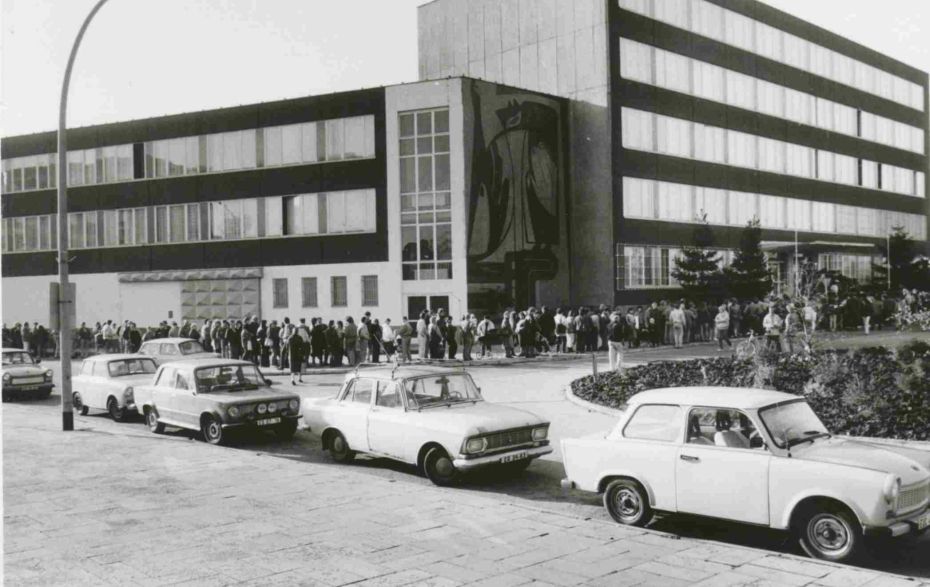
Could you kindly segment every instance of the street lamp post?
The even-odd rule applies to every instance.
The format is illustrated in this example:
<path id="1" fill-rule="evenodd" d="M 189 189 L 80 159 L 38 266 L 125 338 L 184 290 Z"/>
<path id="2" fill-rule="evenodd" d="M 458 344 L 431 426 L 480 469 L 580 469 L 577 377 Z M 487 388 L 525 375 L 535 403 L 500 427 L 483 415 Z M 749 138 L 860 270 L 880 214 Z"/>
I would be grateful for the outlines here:
<path id="1" fill-rule="evenodd" d="M 68 237 L 69 231 L 67 212 L 67 141 L 66 132 L 68 91 L 72 69 L 80 43 L 93 17 L 108 0 L 98 0 L 84 21 L 72 46 L 65 72 L 61 91 L 57 140 L 58 181 L 57 188 L 58 247 L 57 255 L 59 287 L 58 308 L 60 341 L 62 430 L 67 431 L 73 430 L 74 424 L 73 419 L 71 373 L 72 332 L 73 328 L 72 320 L 74 300 L 70 294 L 69 279 Z"/>

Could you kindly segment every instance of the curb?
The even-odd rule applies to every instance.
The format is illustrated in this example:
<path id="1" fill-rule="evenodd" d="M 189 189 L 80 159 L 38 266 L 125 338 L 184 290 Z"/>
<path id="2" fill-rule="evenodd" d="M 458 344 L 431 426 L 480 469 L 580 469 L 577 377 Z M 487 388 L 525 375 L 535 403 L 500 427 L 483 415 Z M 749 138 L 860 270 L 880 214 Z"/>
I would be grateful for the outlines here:
<path id="1" fill-rule="evenodd" d="M 570 383 L 565 385 L 563 389 L 566 400 L 573 404 L 590 412 L 594 412 L 613 417 L 619 417 L 623 412 L 620 410 L 593 403 L 578 397 L 573 393 Z"/>

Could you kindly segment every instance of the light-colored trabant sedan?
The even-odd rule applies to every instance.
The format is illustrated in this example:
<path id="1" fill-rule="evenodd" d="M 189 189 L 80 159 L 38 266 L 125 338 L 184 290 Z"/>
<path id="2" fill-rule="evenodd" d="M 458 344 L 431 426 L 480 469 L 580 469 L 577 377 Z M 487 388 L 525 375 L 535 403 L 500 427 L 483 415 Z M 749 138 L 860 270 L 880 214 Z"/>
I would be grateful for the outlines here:
<path id="1" fill-rule="evenodd" d="M 525 469 L 532 460 L 552 451 L 547 438 L 549 423 L 527 411 L 485 402 L 469 374 L 462 371 L 421 367 L 403 367 L 395 369 L 371 369 L 349 374 L 338 394 L 331 398 L 304 399 L 303 416 L 312 433 L 321 437 L 323 446 L 337 462 L 348 462 L 359 452 L 390 458 L 418 466 L 434 484 L 443 485 L 451 483 L 458 472 L 495 465 L 515 470 Z"/>
<path id="2" fill-rule="evenodd" d="M 6 401 L 15 397 L 46 398 L 50 395 L 54 387 L 52 370 L 41 367 L 39 360 L 34 360 L 28 352 L 17 348 L 2 348 L 2 366 L 0 370 L 2 377 L 2 399 Z"/>
<path id="3" fill-rule="evenodd" d="M 864 534 L 900 535 L 922 532 L 930 525 L 930 451 L 831 436 L 804 398 L 774 391 L 728 388 L 679 388 L 646 391 L 633 396 L 616 426 L 609 433 L 562 441 L 564 464 L 567 476 L 562 486 L 603 493 L 606 510 L 619 523 L 640 526 L 649 523 L 655 510 L 703 515 L 792 531 L 810 557 L 847 562 L 862 549 Z"/>
<path id="4" fill-rule="evenodd" d="M 145 355 L 152 358 L 160 365 L 166 362 L 189 359 L 210 358 L 219 358 L 219 354 L 206 351 L 200 342 L 189 338 L 160 338 L 143 342 L 137 354 Z"/>
<path id="5" fill-rule="evenodd" d="M 227 359 L 189 359 L 160 365 L 151 384 L 138 387 L 135 392 L 136 406 L 152 432 L 162 433 L 166 425 L 201 431 L 205 440 L 212 444 L 222 444 L 225 438 L 225 431 L 232 428 L 248 428 L 272 430 L 283 440 L 292 438 L 297 429 L 301 398 L 295 393 L 270 389 L 271 384 L 254 364 L 246 361 Z"/>
<path id="6" fill-rule="evenodd" d="M 87 414 L 90 409 L 105 409 L 114 421 L 123 421 L 127 414 L 136 412 L 134 393 L 134 387 L 151 383 L 157 367 L 153 359 L 133 354 L 105 354 L 95 356 L 84 360 L 78 375 L 74 376 L 72 382 L 73 395 L 72 399 L 73 407 L 83 415 Z"/>

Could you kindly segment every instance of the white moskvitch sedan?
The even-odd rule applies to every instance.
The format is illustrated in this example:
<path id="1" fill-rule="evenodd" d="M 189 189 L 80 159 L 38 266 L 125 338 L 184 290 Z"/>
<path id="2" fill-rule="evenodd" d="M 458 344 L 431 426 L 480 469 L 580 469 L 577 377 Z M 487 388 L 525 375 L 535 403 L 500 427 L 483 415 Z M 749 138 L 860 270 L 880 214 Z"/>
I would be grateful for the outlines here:
<path id="1" fill-rule="evenodd" d="M 206 351 L 200 342 L 192 339 L 178 337 L 154 339 L 143 342 L 137 354 L 148 356 L 155 360 L 158 365 L 168 362 L 204 358 L 219 358 L 219 354 Z"/>
<path id="2" fill-rule="evenodd" d="M 549 422 L 528 411 L 485 402 L 470 375 L 465 371 L 420 367 L 403 367 L 395 369 L 366 369 L 349 375 L 336 397 L 304 399 L 303 416 L 311 432 L 321 437 L 323 446 L 337 462 L 349 462 L 356 453 L 367 453 L 416 465 L 436 485 L 448 485 L 458 473 L 482 467 L 498 466 L 501 470 L 518 471 L 525 469 L 533 459 L 552 452 L 548 439 Z"/>
<path id="3" fill-rule="evenodd" d="M 79 374 L 72 378 L 72 398 L 73 408 L 85 416 L 90 409 L 106 410 L 114 421 L 123 421 L 127 415 L 136 411 L 134 392 L 134 388 L 151 383 L 157 368 L 153 359 L 135 354 L 104 354 L 85 359 L 82 363 Z"/>
<path id="4" fill-rule="evenodd" d="M 775 391 L 729 388 L 676 388 L 645 391 L 632 397 L 613 430 L 581 438 L 561 440 L 566 474 L 562 487 L 602 493 L 604 504 L 611 517 L 622 524 L 641 526 L 649 523 L 654 511 L 689 513 L 792 531 L 807 554 L 813 557 L 840 562 L 850 560 L 861 551 L 866 534 L 897 536 L 924 532 L 930 525 L 930 450 L 832 436 L 803 398 Z"/>

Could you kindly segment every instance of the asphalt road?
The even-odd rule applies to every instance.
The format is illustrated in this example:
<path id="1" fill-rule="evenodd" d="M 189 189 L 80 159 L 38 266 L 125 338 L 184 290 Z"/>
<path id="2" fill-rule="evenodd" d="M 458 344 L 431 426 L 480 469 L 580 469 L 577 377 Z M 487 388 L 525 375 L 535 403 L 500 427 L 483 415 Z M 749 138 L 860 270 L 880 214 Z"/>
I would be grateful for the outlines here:
<path id="1" fill-rule="evenodd" d="M 532 464 L 524 474 L 510 478 L 474 474 L 462 480 L 460 489 L 487 495 L 496 495 L 506 502 L 530 503 L 535 507 L 592 519 L 609 520 L 598 495 L 577 491 L 563 493 L 558 483 L 564 475 L 558 441 L 564 437 L 573 437 L 608 429 L 615 421 L 611 417 L 584 409 L 566 400 L 564 393 L 565 386 L 574 379 L 591 372 L 591 360 L 587 358 L 578 361 L 540 362 L 501 366 L 474 366 L 469 369 L 488 401 L 527 409 L 551 420 L 550 437 L 556 451 Z M 783 533 L 720 521 L 675 515 L 657 519 L 651 528 L 679 536 L 699 538 L 783 553 L 800 554 L 800 549 Z M 926 557 L 930 550 L 930 532 L 917 539 L 878 541 L 871 544 L 871 555 L 860 563 L 861 567 L 918 577 L 930 578 L 930 563 Z M 316 463 L 330 462 L 315 436 L 301 431 L 292 443 L 278 443 L 272 435 L 241 437 L 236 444 L 241 450 L 258 451 L 272 457 L 292 460 L 298 452 L 301 460 Z M 385 459 L 362 457 L 347 465 L 357 472 L 410 485 L 411 489 L 432 485 L 411 467 Z M 304 376 L 305 382 L 292 388 L 304 398 L 334 395 L 345 375 L 340 373 Z M 114 423 L 102 412 L 93 412 L 87 416 L 74 416 L 108 433 L 137 436 L 150 434 L 140 419 L 124 423 Z M 636 362 L 676 356 L 669 349 L 630 354 L 630 359 Z M 36 409 L 55 410 L 61 398 L 56 394 L 47 400 L 33 403 Z M 685 351 L 695 355 L 714 354 L 715 350 L 707 344 Z M 195 433 L 168 428 L 169 436 L 197 438 Z M 290 388 L 289 379 L 280 378 L 275 385 Z M 58 381 L 58 363 L 49 361 L 47 365 L 54 370 Z M 599 369 L 606 369 L 606 364 L 602 358 Z"/>

